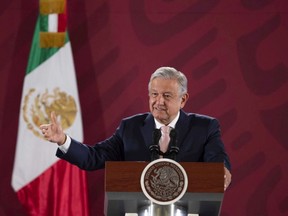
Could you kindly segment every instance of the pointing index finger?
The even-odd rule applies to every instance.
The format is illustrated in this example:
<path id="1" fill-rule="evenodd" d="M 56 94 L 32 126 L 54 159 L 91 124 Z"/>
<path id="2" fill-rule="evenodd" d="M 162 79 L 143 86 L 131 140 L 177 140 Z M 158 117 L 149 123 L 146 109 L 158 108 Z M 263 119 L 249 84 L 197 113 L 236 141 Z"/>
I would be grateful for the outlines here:
<path id="1" fill-rule="evenodd" d="M 56 115 L 54 111 L 52 111 L 51 114 L 51 120 L 52 124 L 57 124 L 57 119 Z"/>

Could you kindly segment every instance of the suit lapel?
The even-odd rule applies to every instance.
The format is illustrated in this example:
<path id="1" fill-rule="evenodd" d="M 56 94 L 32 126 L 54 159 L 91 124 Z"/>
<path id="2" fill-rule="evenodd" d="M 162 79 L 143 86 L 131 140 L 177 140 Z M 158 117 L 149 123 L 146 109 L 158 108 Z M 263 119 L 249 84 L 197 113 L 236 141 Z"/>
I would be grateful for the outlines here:
<path id="1" fill-rule="evenodd" d="M 153 131 L 155 128 L 155 124 L 154 119 L 151 113 L 149 113 L 144 121 L 143 127 L 141 128 L 141 132 L 144 140 L 147 147 L 149 148 L 149 147 L 152 143 L 152 137 Z"/>
<path id="2" fill-rule="evenodd" d="M 183 143 L 187 133 L 188 133 L 189 123 L 189 119 L 187 115 L 184 111 L 180 110 L 180 115 L 175 127 L 177 134 L 177 144 L 180 149 L 181 147 L 181 146 Z"/>
<path id="3" fill-rule="evenodd" d="M 189 119 L 187 115 L 184 111 L 180 110 L 180 115 L 175 127 L 175 128 L 177 132 L 177 139 L 178 143 L 177 144 L 179 148 L 180 148 L 183 143 L 185 137 L 188 132 L 189 124 Z M 153 131 L 155 128 L 155 124 L 154 119 L 151 113 L 149 113 L 144 121 L 143 126 L 141 129 L 141 132 L 146 145 L 149 149 L 149 147 L 152 143 L 152 137 Z"/>

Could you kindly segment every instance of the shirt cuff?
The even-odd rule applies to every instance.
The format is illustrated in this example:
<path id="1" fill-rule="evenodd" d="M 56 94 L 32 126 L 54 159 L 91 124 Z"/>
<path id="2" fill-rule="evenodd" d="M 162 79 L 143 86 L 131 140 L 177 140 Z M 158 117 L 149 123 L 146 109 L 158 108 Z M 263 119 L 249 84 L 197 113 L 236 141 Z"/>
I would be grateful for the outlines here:
<path id="1" fill-rule="evenodd" d="M 64 144 L 59 146 L 58 148 L 59 148 L 64 154 L 67 153 L 71 143 L 71 139 L 67 134 L 66 136 L 66 140 Z"/>

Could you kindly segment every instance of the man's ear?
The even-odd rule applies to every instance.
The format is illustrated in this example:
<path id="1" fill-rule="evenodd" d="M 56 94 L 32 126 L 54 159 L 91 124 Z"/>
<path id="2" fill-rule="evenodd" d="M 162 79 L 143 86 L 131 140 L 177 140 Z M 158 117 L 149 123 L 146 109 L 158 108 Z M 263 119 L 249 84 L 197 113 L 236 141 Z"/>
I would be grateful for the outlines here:
<path id="1" fill-rule="evenodd" d="M 181 108 L 183 108 L 188 100 L 189 99 L 189 95 L 190 94 L 186 93 L 182 95 L 181 100 Z"/>

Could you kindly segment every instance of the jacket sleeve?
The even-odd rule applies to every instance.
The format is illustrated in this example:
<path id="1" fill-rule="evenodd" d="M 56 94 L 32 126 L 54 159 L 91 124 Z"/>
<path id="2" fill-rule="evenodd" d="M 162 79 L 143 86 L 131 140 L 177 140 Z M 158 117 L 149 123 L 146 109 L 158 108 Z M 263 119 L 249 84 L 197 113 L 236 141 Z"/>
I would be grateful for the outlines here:
<path id="1" fill-rule="evenodd" d="M 121 132 L 123 126 L 120 126 L 113 135 L 109 138 L 92 146 L 79 142 L 71 138 L 71 143 L 67 153 L 63 153 L 59 148 L 57 151 L 56 156 L 69 162 L 77 166 L 81 169 L 86 170 L 95 170 L 100 169 L 105 167 L 105 162 L 109 160 L 110 161 L 116 161 L 123 160 L 123 144 Z"/>
<path id="2" fill-rule="evenodd" d="M 225 167 L 229 170 L 231 171 L 231 166 L 229 158 L 225 150 L 224 145 L 221 138 L 221 134 L 219 122 L 215 119 L 212 119 L 210 122 L 207 133 L 207 141 L 205 145 L 204 157 L 204 161 L 211 162 L 224 162 Z"/>

